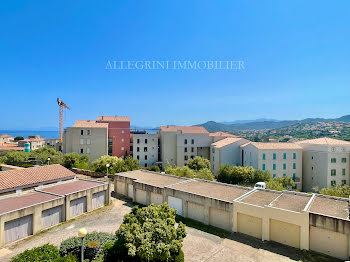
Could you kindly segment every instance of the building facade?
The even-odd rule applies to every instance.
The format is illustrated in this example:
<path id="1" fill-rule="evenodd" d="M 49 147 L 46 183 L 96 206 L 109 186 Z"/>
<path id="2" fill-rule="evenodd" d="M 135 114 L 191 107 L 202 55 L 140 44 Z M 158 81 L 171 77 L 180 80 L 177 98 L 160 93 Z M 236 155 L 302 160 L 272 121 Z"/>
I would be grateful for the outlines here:
<path id="1" fill-rule="evenodd" d="M 241 162 L 242 166 L 251 166 L 256 169 L 267 170 L 271 173 L 272 177 L 291 177 L 294 181 L 298 190 L 302 190 L 302 149 L 299 145 L 292 143 L 264 143 L 250 142 L 241 146 Z"/>
<path id="2" fill-rule="evenodd" d="M 188 161 L 196 156 L 199 156 L 208 159 L 210 158 L 210 146 L 212 142 L 212 138 L 209 136 L 209 132 L 204 128 L 199 126 L 161 126 L 159 130 L 161 156 L 161 160 L 163 167 L 170 165 L 182 166 L 187 165 Z"/>
<path id="3" fill-rule="evenodd" d="M 249 142 L 248 140 L 242 138 L 232 137 L 228 137 L 217 141 L 211 144 L 210 149 L 211 156 L 210 157 L 211 168 L 214 175 L 218 175 L 220 167 L 223 165 L 237 166 L 241 165 L 240 154 L 240 146 Z"/>
<path id="4" fill-rule="evenodd" d="M 133 158 L 138 160 L 140 164 L 141 167 L 147 167 L 155 165 L 158 160 L 158 134 L 137 133 L 133 133 Z"/>
<path id="5" fill-rule="evenodd" d="M 96 122 L 99 123 L 108 123 L 108 154 L 110 155 L 124 158 L 125 156 L 130 155 L 130 117 L 124 116 L 99 116 Z"/>
<path id="6" fill-rule="evenodd" d="M 25 144 L 28 143 L 30 144 L 30 149 L 31 151 L 37 149 L 41 148 L 46 146 L 46 140 L 44 138 L 40 138 L 40 136 L 34 136 L 37 138 L 29 138 L 32 136 L 29 136 L 28 139 L 20 140 L 18 142 L 18 146 L 20 147 L 24 147 Z"/>
<path id="7" fill-rule="evenodd" d="M 349 170 L 350 142 L 327 138 L 318 138 L 320 139 L 305 140 L 297 143 L 302 147 L 303 153 L 303 183 L 305 191 L 311 191 L 315 187 L 321 188 L 334 186 L 338 185 L 349 184 L 350 175 L 349 174 Z"/>
<path id="8" fill-rule="evenodd" d="M 93 161 L 104 155 L 108 154 L 108 123 L 99 123 L 95 121 L 85 120 L 77 120 L 73 126 L 65 129 L 63 137 L 63 141 L 62 145 L 63 149 L 63 153 L 75 152 L 79 154 L 87 154 L 92 162 Z"/>

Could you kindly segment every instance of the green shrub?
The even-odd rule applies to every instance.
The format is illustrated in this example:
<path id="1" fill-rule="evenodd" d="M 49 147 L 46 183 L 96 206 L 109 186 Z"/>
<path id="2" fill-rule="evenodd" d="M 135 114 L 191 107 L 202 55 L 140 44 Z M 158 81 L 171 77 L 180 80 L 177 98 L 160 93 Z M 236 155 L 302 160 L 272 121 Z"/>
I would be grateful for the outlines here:
<path id="1" fill-rule="evenodd" d="M 69 254 L 63 257 L 58 258 L 51 262 L 78 262 L 78 258 L 75 256 L 69 253 Z M 97 260 L 96 262 L 98 262 Z"/>
<path id="2" fill-rule="evenodd" d="M 52 245 L 46 244 L 40 247 L 36 247 L 29 250 L 27 250 L 19 254 L 13 258 L 12 257 L 11 262 L 16 262 L 41 261 L 55 261 L 60 258 L 60 254 L 58 248 Z"/>
<path id="3" fill-rule="evenodd" d="M 214 177 L 210 170 L 206 168 L 201 169 L 197 171 L 189 168 L 188 166 L 178 167 L 174 167 L 168 166 L 165 168 L 165 172 L 168 174 L 169 174 L 181 177 L 192 178 L 196 178 L 208 180 L 213 181 L 214 179 Z"/>
<path id="4" fill-rule="evenodd" d="M 174 258 L 174 262 L 184 262 L 184 254 L 182 250 L 180 250 L 179 254 Z"/>
<path id="5" fill-rule="evenodd" d="M 115 240 L 115 235 L 103 232 L 93 232 L 85 236 L 84 241 L 84 258 L 91 260 L 95 259 L 98 255 L 102 253 L 103 248 L 106 244 Z M 79 258 L 80 260 L 82 239 L 78 237 L 72 237 L 67 239 L 62 242 L 60 248 L 60 253 L 62 257 L 70 253 Z"/>
<path id="6" fill-rule="evenodd" d="M 159 166 L 149 166 L 151 167 L 147 167 L 144 169 L 155 172 L 160 172 L 160 170 Z"/>
<path id="7" fill-rule="evenodd" d="M 208 159 L 197 156 L 194 158 L 189 160 L 188 162 L 188 166 L 190 169 L 198 171 L 202 169 L 206 169 L 210 170 L 211 169 L 211 165 L 209 160 Z"/>

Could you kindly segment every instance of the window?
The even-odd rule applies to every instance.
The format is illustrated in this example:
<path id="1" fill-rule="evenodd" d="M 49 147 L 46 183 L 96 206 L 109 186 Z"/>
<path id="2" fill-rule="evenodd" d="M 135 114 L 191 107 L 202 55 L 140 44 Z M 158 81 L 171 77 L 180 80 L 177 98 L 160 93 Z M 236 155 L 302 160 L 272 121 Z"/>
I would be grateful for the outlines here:
<path id="1" fill-rule="evenodd" d="M 137 160 L 139 160 L 139 155 L 135 156 L 137 157 Z"/>
<path id="2" fill-rule="evenodd" d="M 185 139 L 184 142 L 184 144 L 187 144 L 187 139 Z"/>
<path id="3" fill-rule="evenodd" d="M 263 153 L 262 158 L 264 161 L 266 159 L 266 155 L 267 154 Z"/>
<path id="4" fill-rule="evenodd" d="M 194 139 L 192 139 L 191 142 L 191 144 L 194 144 Z"/>
<path id="5" fill-rule="evenodd" d="M 215 148 L 213 146 L 212 151 L 212 153 L 215 153 Z"/>
<path id="6" fill-rule="evenodd" d="M 83 145 L 84 143 L 84 139 L 80 139 L 80 145 Z"/>
<path id="7" fill-rule="evenodd" d="M 191 159 L 194 159 L 194 156 L 192 154 Z"/>
<path id="8" fill-rule="evenodd" d="M 283 177 L 287 176 L 285 175 L 287 174 L 283 174 Z"/>
<path id="9" fill-rule="evenodd" d="M 191 152 L 194 152 L 194 147 L 192 147 L 191 150 Z"/>
<path id="10" fill-rule="evenodd" d="M 122 130 L 121 133 L 124 134 L 124 130 Z"/>
<path id="11" fill-rule="evenodd" d="M 345 185 L 346 184 L 346 180 L 342 180 L 342 185 Z"/>
<path id="12" fill-rule="evenodd" d="M 286 164 L 284 162 L 283 166 L 283 169 L 286 170 Z"/>
<path id="13" fill-rule="evenodd" d="M 297 180 L 296 179 L 296 175 L 297 174 L 293 173 L 293 181 Z"/>
<path id="14" fill-rule="evenodd" d="M 187 147 L 185 147 L 184 150 L 184 152 L 187 152 Z"/>
<path id="15" fill-rule="evenodd" d="M 89 135 L 91 135 L 91 130 L 86 130 L 86 134 Z"/>
<path id="16" fill-rule="evenodd" d="M 296 163 L 293 163 L 293 169 L 296 169 Z"/>
<path id="17" fill-rule="evenodd" d="M 185 162 L 187 159 L 188 161 L 188 156 L 186 154 L 184 157 Z"/>
<path id="18" fill-rule="evenodd" d="M 276 160 L 276 153 L 273 153 L 273 159 Z"/>
<path id="19" fill-rule="evenodd" d="M 273 170 L 276 170 L 276 164 L 273 164 Z"/>
<path id="20" fill-rule="evenodd" d="M 84 154 L 83 153 L 83 148 L 81 148 L 80 151 L 80 153 Z"/>
<path id="21" fill-rule="evenodd" d="M 336 158 L 331 158 L 331 163 L 336 163 Z"/>
<path id="22" fill-rule="evenodd" d="M 147 152 L 147 147 L 144 147 L 144 152 Z"/>
<path id="23" fill-rule="evenodd" d="M 141 151 L 140 150 L 139 146 L 138 148 L 137 146 L 137 152 Z"/>
<path id="24" fill-rule="evenodd" d="M 147 167 L 147 163 L 146 162 L 144 166 Z"/>
<path id="25" fill-rule="evenodd" d="M 90 145 L 91 144 L 91 140 L 89 139 L 87 139 L 87 144 Z"/>
<path id="26" fill-rule="evenodd" d="M 286 159 L 286 153 L 283 153 L 283 159 Z"/>
<path id="27" fill-rule="evenodd" d="M 214 162 L 215 160 L 214 159 L 214 155 L 212 159 Z"/>
<path id="28" fill-rule="evenodd" d="M 346 174 L 346 169 L 342 169 L 342 175 L 345 176 Z"/>
<path id="29" fill-rule="evenodd" d="M 124 151 L 124 147 L 121 147 L 121 150 Z"/>
<path id="30" fill-rule="evenodd" d="M 334 180 L 331 181 L 331 186 L 336 186 L 336 181 Z"/>
<path id="31" fill-rule="evenodd" d="M 84 134 L 84 130 L 81 130 L 80 134 L 81 133 L 82 136 Z"/>
<path id="32" fill-rule="evenodd" d="M 296 153 L 293 153 L 293 159 L 296 159 Z"/>
<path id="33" fill-rule="evenodd" d="M 277 177 L 276 176 L 276 174 L 273 174 L 273 178 Z"/>
<path id="34" fill-rule="evenodd" d="M 265 170 L 266 168 L 265 164 L 262 165 L 262 170 Z"/>
<path id="35" fill-rule="evenodd" d="M 342 158 L 341 162 L 344 163 L 346 163 L 346 158 Z"/>
<path id="36" fill-rule="evenodd" d="M 122 137 L 121 142 L 124 142 L 124 138 L 123 139 Z"/>
<path id="37" fill-rule="evenodd" d="M 145 160 L 147 160 L 147 155 L 145 155 Z"/>
<path id="38" fill-rule="evenodd" d="M 137 144 L 141 143 L 140 142 L 140 139 L 137 139 Z"/>
<path id="39" fill-rule="evenodd" d="M 336 169 L 331 169 L 331 176 L 336 176 Z"/>
<path id="40" fill-rule="evenodd" d="M 87 154 L 90 154 L 90 148 L 87 148 Z"/>
<path id="41" fill-rule="evenodd" d="M 145 139 L 145 144 L 149 143 L 148 142 L 148 139 Z"/>

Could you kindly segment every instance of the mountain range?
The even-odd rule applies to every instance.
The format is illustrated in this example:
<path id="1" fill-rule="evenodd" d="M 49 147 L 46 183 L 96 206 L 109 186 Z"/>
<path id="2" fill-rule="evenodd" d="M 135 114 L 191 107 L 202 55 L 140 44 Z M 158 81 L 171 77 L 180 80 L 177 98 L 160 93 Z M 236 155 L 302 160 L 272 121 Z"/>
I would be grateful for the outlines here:
<path id="1" fill-rule="evenodd" d="M 196 126 L 202 126 L 208 130 L 209 132 L 213 132 L 222 131 L 228 132 L 236 130 L 254 130 L 275 129 L 285 127 L 300 123 L 328 122 L 350 122 L 350 115 L 346 115 L 341 117 L 332 119 L 318 118 L 308 118 L 301 120 L 280 120 L 268 119 L 246 120 L 241 120 L 229 122 L 221 122 L 221 123 L 213 121 L 209 121 L 205 123 Z"/>

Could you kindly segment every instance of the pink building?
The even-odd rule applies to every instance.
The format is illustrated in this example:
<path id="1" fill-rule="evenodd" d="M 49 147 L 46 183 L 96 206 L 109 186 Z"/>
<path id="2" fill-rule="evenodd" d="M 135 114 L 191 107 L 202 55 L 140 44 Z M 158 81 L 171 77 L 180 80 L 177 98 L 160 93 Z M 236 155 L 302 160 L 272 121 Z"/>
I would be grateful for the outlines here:
<path id="1" fill-rule="evenodd" d="M 108 123 L 108 154 L 119 157 L 123 157 L 130 154 L 130 117 L 124 116 L 99 116 L 96 122 L 104 123 Z"/>

